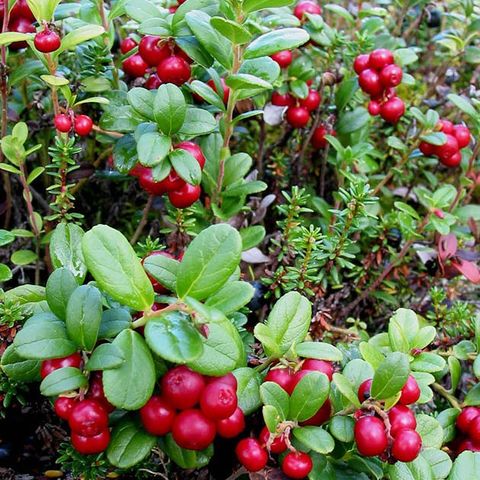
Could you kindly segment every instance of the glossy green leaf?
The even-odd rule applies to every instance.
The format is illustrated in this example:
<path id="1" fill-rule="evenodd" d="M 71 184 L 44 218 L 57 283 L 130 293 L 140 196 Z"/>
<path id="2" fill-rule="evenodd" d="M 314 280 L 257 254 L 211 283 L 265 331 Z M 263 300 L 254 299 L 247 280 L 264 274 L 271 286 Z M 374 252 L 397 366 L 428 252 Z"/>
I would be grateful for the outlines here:
<path id="1" fill-rule="evenodd" d="M 176 86 L 172 84 L 164 84 L 159 87 L 155 96 L 153 104 L 153 114 L 160 130 L 166 135 L 170 135 L 179 131 L 184 122 L 187 110 L 185 98 L 181 90 Z"/>
<path id="2" fill-rule="evenodd" d="M 387 354 L 385 361 L 379 366 L 374 375 L 372 383 L 371 394 L 375 399 L 382 400 L 392 397 L 398 393 L 405 384 L 410 373 L 410 370 L 408 358 L 405 354 L 398 352 Z"/>
<path id="3" fill-rule="evenodd" d="M 324 403 L 328 396 L 329 392 L 329 381 L 326 375 L 319 372 L 312 371 L 303 377 L 296 386 L 290 397 L 290 411 L 289 415 L 293 420 L 304 421 L 312 417 Z"/>
<path id="4" fill-rule="evenodd" d="M 46 299 L 52 312 L 61 319 L 65 320 L 66 316 L 67 305 L 70 297 L 78 286 L 78 284 L 74 276 L 69 269 L 63 267 L 54 271 L 47 280 L 46 287 Z"/>
<path id="5" fill-rule="evenodd" d="M 113 368 L 117 368 L 123 364 L 125 360 L 122 351 L 118 347 L 111 343 L 104 343 L 95 348 L 85 366 L 85 369 L 90 371 L 99 370 L 105 370 Z"/>
<path id="6" fill-rule="evenodd" d="M 70 367 L 64 367 L 66 368 L 61 368 L 54 371 L 44 378 L 40 385 L 40 392 L 45 396 L 56 396 L 60 394 L 76 390 L 87 385 L 87 379 L 78 368 Z"/>
<path id="7" fill-rule="evenodd" d="M 10 379 L 22 382 L 29 382 L 38 381 L 40 378 L 40 368 L 41 362 L 37 360 L 32 360 L 26 359 L 18 355 L 15 345 L 10 345 L 5 350 L 1 358 L 1 368 L 3 371 Z"/>
<path id="8" fill-rule="evenodd" d="M 310 449 L 321 454 L 327 454 L 333 451 L 335 446 L 335 442 L 331 435 L 325 430 L 320 427 L 310 426 L 298 428 L 293 428 L 293 436 Z"/>
<path id="9" fill-rule="evenodd" d="M 168 154 L 171 146 L 171 139 L 164 135 L 154 132 L 144 133 L 138 141 L 137 146 L 138 159 L 142 165 L 149 167 L 154 167 L 160 164 Z"/>
<path id="10" fill-rule="evenodd" d="M 283 50 L 291 50 L 300 46 L 309 41 L 310 37 L 308 33 L 304 30 L 299 28 L 285 28 L 283 29 L 275 30 L 262 35 L 249 44 L 245 50 L 244 57 L 246 59 L 256 58 L 264 56 L 269 56 Z"/>

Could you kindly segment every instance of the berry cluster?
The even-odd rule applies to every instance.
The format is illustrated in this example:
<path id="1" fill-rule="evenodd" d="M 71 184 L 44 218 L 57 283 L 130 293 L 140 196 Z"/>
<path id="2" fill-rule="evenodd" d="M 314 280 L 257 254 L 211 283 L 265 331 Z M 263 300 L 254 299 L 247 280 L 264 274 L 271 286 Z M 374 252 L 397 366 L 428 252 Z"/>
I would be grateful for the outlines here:
<path id="1" fill-rule="evenodd" d="M 8 27 L 8 31 L 22 33 L 34 33 L 36 30 L 34 24 L 35 18 L 28 5 L 27 0 L 17 0 L 10 11 Z M 18 50 L 29 47 L 26 41 L 18 41 L 10 44 L 10 50 Z M 0 22 L 3 22 L 6 7 L 8 7 L 8 0 L 0 0 Z"/>
<path id="2" fill-rule="evenodd" d="M 54 124 L 57 130 L 62 133 L 69 133 L 73 125 L 74 132 L 80 136 L 85 136 L 89 135 L 93 128 L 93 122 L 91 118 L 87 115 L 78 115 L 74 114 L 74 112 L 70 110 L 67 114 L 59 114 L 55 115 L 54 120 Z"/>
<path id="3" fill-rule="evenodd" d="M 154 395 L 149 400 L 140 410 L 141 421 L 146 431 L 157 436 L 163 436 L 171 432 L 174 440 L 180 447 L 191 450 L 204 450 L 213 442 L 217 434 L 225 438 L 232 438 L 240 434 L 245 427 L 244 414 L 237 405 L 237 382 L 235 377 L 231 374 L 216 378 L 206 377 L 182 365 L 173 368 L 164 375 L 161 380 L 161 395 Z"/>
<path id="4" fill-rule="evenodd" d="M 437 156 L 441 163 L 447 167 L 456 167 L 460 165 L 462 159 L 462 155 L 460 150 L 468 146 L 470 142 L 471 136 L 469 128 L 461 124 L 455 125 L 447 119 L 442 119 L 438 122 L 437 127 L 438 131 L 443 132 L 446 137 L 446 142 L 442 145 L 434 145 L 424 141 L 420 143 L 419 148 L 423 155 L 428 157 L 433 156 Z"/>
<path id="5" fill-rule="evenodd" d="M 480 452 L 480 408 L 476 407 L 465 407 L 458 416 L 456 420 L 456 427 L 461 432 L 462 436 L 458 444 L 457 453 L 459 454 L 466 450 L 476 452 Z"/>
<path id="6" fill-rule="evenodd" d="M 355 414 L 356 421 L 354 429 L 354 435 L 358 450 L 361 455 L 368 457 L 378 456 L 385 461 L 389 460 L 406 462 L 410 462 L 417 458 L 422 446 L 422 439 L 415 429 L 417 425 L 415 416 L 408 406 L 419 400 L 420 390 L 414 377 L 410 376 L 402 389 L 398 404 L 391 408 L 386 414 L 379 409 L 371 408 L 367 405 L 364 409 L 358 410 Z M 369 399 L 372 380 L 368 379 L 361 384 L 358 391 L 359 400 L 363 402 Z"/>
<path id="7" fill-rule="evenodd" d="M 137 177 L 140 185 L 143 190 L 152 195 L 160 196 L 166 193 L 172 205 L 178 208 L 186 208 L 190 206 L 200 198 L 202 188 L 198 185 L 192 185 L 184 181 L 172 167 L 167 177 L 158 182 L 154 180 L 152 169 L 138 164 L 130 171 L 130 175 Z M 203 171 L 206 160 L 200 147 L 196 144 L 190 141 L 183 141 L 175 146 L 174 149 L 181 149 L 186 151 L 192 155 L 197 161 Z"/>
<path id="8" fill-rule="evenodd" d="M 393 54 L 390 50 L 384 49 L 377 49 L 369 54 L 360 54 L 355 59 L 353 67 L 358 76 L 359 85 L 363 91 L 371 97 L 368 107 L 369 113 L 374 116 L 379 115 L 387 122 L 394 124 L 398 122 L 405 112 L 405 105 L 403 101 L 397 97 L 395 87 L 401 83 L 403 75 L 401 67 L 395 64 Z"/>

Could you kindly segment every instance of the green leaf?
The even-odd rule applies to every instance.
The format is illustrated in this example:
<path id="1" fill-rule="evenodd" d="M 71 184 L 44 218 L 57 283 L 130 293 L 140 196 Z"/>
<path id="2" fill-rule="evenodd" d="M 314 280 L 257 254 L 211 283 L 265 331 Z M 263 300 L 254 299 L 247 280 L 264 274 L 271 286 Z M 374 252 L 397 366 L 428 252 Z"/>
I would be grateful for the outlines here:
<path id="1" fill-rule="evenodd" d="M 176 287 L 176 279 L 178 270 L 180 263 L 176 260 L 160 254 L 148 256 L 143 262 L 143 265 L 146 271 L 162 285 L 171 291 L 175 291 Z"/>
<path id="2" fill-rule="evenodd" d="M 113 344 L 109 343 L 105 343 L 96 347 L 86 364 L 85 369 L 90 371 L 99 370 L 105 370 L 119 367 L 123 364 L 125 360 L 120 349 Z"/>
<path id="3" fill-rule="evenodd" d="M 226 19 L 222 17 L 214 17 L 210 19 L 210 24 L 223 36 L 232 42 L 233 44 L 240 45 L 247 43 L 251 40 L 251 35 L 249 31 L 245 28 L 237 23 L 231 20 Z"/>
<path id="4" fill-rule="evenodd" d="M 0 263 L 0 283 L 5 282 L 9 280 L 13 277 L 13 274 L 10 268 L 6 265 L 2 263 Z"/>
<path id="5" fill-rule="evenodd" d="M 313 371 L 305 375 L 296 386 L 290 397 L 290 418 L 301 422 L 309 419 L 318 411 L 325 402 L 328 397 L 329 391 L 329 379 L 322 373 Z"/>
<path id="6" fill-rule="evenodd" d="M 36 253 L 30 250 L 17 250 L 12 254 L 11 259 L 10 257 L 12 263 L 19 266 L 27 265 L 32 263 L 36 261 L 38 257 Z"/>
<path id="7" fill-rule="evenodd" d="M 429 373 L 442 372 L 446 365 L 446 361 L 440 356 L 436 354 L 428 352 L 424 352 L 419 355 L 415 356 L 414 360 L 410 364 L 413 371 L 427 372 Z"/>
<path id="8" fill-rule="evenodd" d="M 437 132 L 433 133 L 427 134 L 421 136 L 420 139 L 423 141 L 433 145 L 440 146 L 445 144 L 447 140 L 447 139 L 446 135 L 442 132 Z"/>
<path id="9" fill-rule="evenodd" d="M 156 443 L 157 439 L 143 430 L 137 423 L 129 419 L 123 419 L 120 423 L 114 427 L 109 445 L 106 453 L 108 461 L 116 467 L 123 469 L 129 469 L 147 457 L 151 452 Z"/>
<path id="10" fill-rule="evenodd" d="M 343 360 L 343 354 L 337 348 L 332 345 L 326 343 L 320 342 L 302 342 L 295 347 L 295 350 L 298 356 L 305 358 L 309 358 L 339 362 Z"/>
<path id="11" fill-rule="evenodd" d="M 21 171 L 12 165 L 11 165 L 7 163 L 1 163 L 0 166 L 0 170 L 15 174 L 21 174 Z"/>
<path id="12" fill-rule="evenodd" d="M 205 303 L 208 306 L 219 310 L 226 315 L 229 315 L 237 311 L 251 300 L 254 294 L 254 288 L 249 283 L 242 281 L 233 281 L 227 283 L 213 295 L 209 297 Z"/>
<path id="13" fill-rule="evenodd" d="M 115 346 L 120 350 L 125 360 L 123 364 L 117 368 L 103 371 L 103 382 L 105 394 L 110 403 L 118 408 L 126 410 L 137 410 L 143 406 L 149 399 L 152 395 L 156 379 L 154 363 L 150 352 L 144 340 L 137 332 L 128 329 L 121 332 L 112 343 Z"/>
<path id="14" fill-rule="evenodd" d="M 293 436 L 309 449 L 321 454 L 327 454 L 333 451 L 335 446 L 335 442 L 331 435 L 325 430 L 320 427 L 310 426 L 298 428 L 293 428 Z"/>
<path id="15" fill-rule="evenodd" d="M 149 167 L 154 167 L 160 164 L 168 154 L 171 146 L 171 138 L 155 132 L 143 133 L 137 143 L 138 159 L 142 165 Z"/>
<path id="16" fill-rule="evenodd" d="M 99 335 L 98 335 L 100 339 L 110 338 L 114 338 L 116 336 L 122 331 L 131 327 L 131 317 L 129 313 L 126 309 L 122 308 L 112 308 L 103 312 L 99 331 Z"/>
<path id="17" fill-rule="evenodd" d="M 135 87 L 129 91 L 127 95 L 128 101 L 134 110 L 143 117 L 149 120 L 154 120 L 154 107 L 153 107 L 155 95 L 153 92 L 144 88 Z"/>
<path id="18" fill-rule="evenodd" d="M 248 74 L 241 73 L 237 74 L 233 74 L 228 77 L 225 83 L 234 90 L 249 89 L 272 89 L 273 87 L 270 83 L 258 77 Z"/>
<path id="19" fill-rule="evenodd" d="M 362 342 L 359 346 L 362 356 L 374 369 L 378 368 L 383 361 L 385 357 L 378 348 L 371 344 L 366 342 Z"/>
<path id="20" fill-rule="evenodd" d="M 82 241 L 83 252 L 88 269 L 102 290 L 121 303 L 139 311 L 143 311 L 150 308 L 154 300 L 154 292 L 151 283 L 133 249 L 126 238 L 119 232 L 105 225 L 97 225 L 86 233 Z"/>
<path id="21" fill-rule="evenodd" d="M 255 411 L 261 406 L 260 391 L 260 386 L 262 382 L 260 374 L 253 369 L 247 367 L 243 367 L 235 370 L 233 373 L 237 380 L 237 389 L 238 405 L 244 413 L 245 415 L 249 415 Z"/>
<path id="22" fill-rule="evenodd" d="M 86 42 L 101 35 L 105 32 L 103 27 L 99 25 L 95 25 L 85 25 L 78 28 L 72 31 L 63 37 L 60 48 L 53 53 L 53 56 L 57 56 L 64 51 L 71 49 L 82 43 Z"/>
<path id="23" fill-rule="evenodd" d="M 153 3 L 148 0 L 126 0 L 125 5 L 125 9 L 128 16 L 137 22 L 141 22 L 148 19 L 153 18 L 161 17 L 161 12 Z"/>
<path id="24" fill-rule="evenodd" d="M 45 396 L 56 396 L 63 393 L 72 391 L 87 386 L 87 379 L 78 368 L 70 367 L 64 367 L 66 368 L 61 368 L 54 371 L 44 378 L 40 385 L 40 392 Z"/>
<path id="25" fill-rule="evenodd" d="M 274 406 L 270 405 L 262 406 L 262 413 L 264 422 L 267 427 L 271 432 L 275 431 L 278 424 L 282 421 L 281 417 L 279 413 Z"/>
<path id="26" fill-rule="evenodd" d="M 185 363 L 193 360 L 199 357 L 203 350 L 202 340 L 199 333 L 185 316 L 177 312 L 168 312 L 159 317 L 151 319 L 147 322 L 145 329 L 145 338 L 149 346 L 155 354 L 171 362 L 178 363 Z"/>
<path id="27" fill-rule="evenodd" d="M 182 469 L 196 469 L 204 467 L 208 464 L 213 453 L 213 444 L 205 450 L 199 452 L 182 448 L 177 444 L 173 438 L 172 434 L 168 434 L 159 440 L 160 447 L 170 459 Z"/>
<path id="28" fill-rule="evenodd" d="M 410 371 L 408 358 L 405 354 L 398 352 L 387 354 L 385 361 L 379 366 L 374 375 L 372 383 L 371 392 L 372 397 L 378 400 L 383 400 L 395 396 L 405 384 L 408 378 Z"/>
<path id="29" fill-rule="evenodd" d="M 370 116 L 367 110 L 363 107 L 356 107 L 353 111 L 349 111 L 341 115 L 336 127 L 337 132 L 341 134 L 348 134 L 359 130 L 369 123 L 370 119 Z"/>
<path id="30" fill-rule="evenodd" d="M 339 441 L 345 443 L 351 443 L 354 439 L 354 427 L 355 423 L 352 417 L 346 416 L 337 415 L 332 417 L 329 426 L 330 433 Z"/>
<path id="31" fill-rule="evenodd" d="M 480 453 L 476 453 L 468 451 L 465 451 L 458 456 L 453 465 L 452 469 L 448 478 L 448 480 L 457 480 L 474 479 L 477 475 L 480 470 Z"/>
<path id="32" fill-rule="evenodd" d="M 265 9 L 276 8 L 286 6 L 288 6 L 292 4 L 294 0 L 244 0 L 242 8 L 245 13 L 249 13 L 260 10 Z"/>
<path id="33" fill-rule="evenodd" d="M 238 232 L 232 227 L 226 224 L 217 224 L 209 227 L 201 232 L 192 242 L 186 251 L 178 270 L 177 279 L 177 294 L 182 298 L 189 296 L 201 300 L 211 295 L 224 285 L 228 279 L 232 275 L 239 263 L 241 255 L 241 238 Z"/>
<path id="34" fill-rule="evenodd" d="M 349 379 L 345 375 L 338 373 L 334 373 L 333 377 L 333 381 L 337 388 L 344 397 L 350 401 L 355 407 L 360 408 L 360 402 L 356 393 L 353 389 L 352 385 Z"/>
<path id="35" fill-rule="evenodd" d="M 15 235 L 11 232 L 7 230 L 0 229 L 0 247 L 3 246 L 7 245 L 11 243 L 15 240 Z"/>
<path id="36" fill-rule="evenodd" d="M 418 320 L 416 314 L 411 310 L 401 308 L 397 310 L 390 320 L 388 330 L 388 334 L 392 350 L 405 353 L 409 353 L 411 349 L 411 344 L 414 340 L 418 332 L 419 328 Z"/>
<path id="37" fill-rule="evenodd" d="M 420 455 L 417 459 L 412 462 L 407 463 L 397 462 L 396 464 L 388 466 L 388 478 L 391 480 L 434 480 L 432 470 L 428 462 Z"/>
<path id="38" fill-rule="evenodd" d="M 417 425 L 416 429 L 422 438 L 422 444 L 424 448 L 436 448 L 440 449 L 443 443 L 443 429 L 438 420 L 431 416 L 424 414 L 416 415 Z"/>
<path id="39" fill-rule="evenodd" d="M 14 32 L 3 32 L 5 33 L 0 33 L 0 45 L 8 45 L 14 42 L 19 42 L 28 40 L 32 40 L 34 36 L 33 34 Z"/>
<path id="40" fill-rule="evenodd" d="M 323 8 L 327 11 L 333 12 L 334 13 L 338 15 L 344 19 L 349 23 L 354 26 L 355 21 L 353 17 L 348 10 L 347 10 L 339 5 L 333 4 L 326 4 Z"/>
<path id="41" fill-rule="evenodd" d="M 202 109 L 189 107 L 183 124 L 178 133 L 183 136 L 189 137 L 205 135 L 214 131 L 217 127 L 217 122 L 212 114 Z"/>
<path id="42" fill-rule="evenodd" d="M 285 28 L 283 29 L 275 30 L 262 35 L 249 44 L 245 50 L 244 55 L 245 60 L 265 56 L 269 56 L 283 50 L 291 50 L 300 46 L 309 41 L 310 37 L 308 33 L 304 30 L 299 28 Z"/>
<path id="43" fill-rule="evenodd" d="M 422 450 L 421 455 L 430 465 L 435 480 L 441 480 L 446 479 L 452 467 L 453 463 L 448 454 L 444 451 L 438 449 L 430 448 L 426 448 Z"/>
<path id="44" fill-rule="evenodd" d="M 450 94 L 446 96 L 452 103 L 469 116 L 473 119 L 477 118 L 478 114 L 475 109 L 469 101 L 464 97 L 460 96 L 456 94 Z"/>
<path id="45" fill-rule="evenodd" d="M 178 132 L 181 128 L 185 120 L 187 111 L 186 102 L 183 93 L 176 85 L 170 84 L 164 84 L 159 87 L 156 94 L 153 105 L 153 114 L 160 130 L 166 135 L 170 135 Z"/>
<path id="46" fill-rule="evenodd" d="M 26 383 L 40 380 L 40 370 L 41 362 L 37 360 L 32 360 L 26 359 L 18 355 L 15 345 L 9 345 L 6 349 L 1 357 L 1 368 L 3 371 L 10 379 Z"/>
<path id="47" fill-rule="evenodd" d="M 174 169 L 181 178 L 191 185 L 199 185 L 201 181 L 202 175 L 201 167 L 196 159 L 188 152 L 182 149 L 177 149 L 169 154 L 169 159 Z"/>
<path id="48" fill-rule="evenodd" d="M 43 167 L 37 167 L 33 170 L 32 170 L 28 176 L 27 181 L 28 184 L 30 184 L 37 178 L 45 171 L 45 168 Z"/>
<path id="49" fill-rule="evenodd" d="M 189 84 L 189 88 L 207 102 L 216 107 L 221 111 L 225 111 L 225 106 L 222 98 L 208 85 L 198 80 L 194 80 Z"/>
<path id="50" fill-rule="evenodd" d="M 289 396 L 287 392 L 281 387 L 276 383 L 267 381 L 263 383 L 260 387 L 260 397 L 264 405 L 271 405 L 275 407 L 277 411 L 280 415 L 283 421 L 289 418 Z"/>
<path id="51" fill-rule="evenodd" d="M 264 227 L 259 225 L 254 225 L 256 226 L 251 226 L 244 228 L 239 231 L 242 239 L 242 250 L 245 251 L 250 249 L 258 245 L 265 237 L 266 232 Z"/>
<path id="52" fill-rule="evenodd" d="M 59 268 L 52 273 L 48 279 L 46 285 L 46 298 L 51 311 L 61 319 L 65 319 L 68 301 L 73 292 L 78 286 L 78 284 L 70 270 L 63 268 Z"/>
<path id="53" fill-rule="evenodd" d="M 470 406 L 475 406 L 480 405 L 480 384 L 476 384 L 467 394 L 464 401 L 465 405 Z"/>

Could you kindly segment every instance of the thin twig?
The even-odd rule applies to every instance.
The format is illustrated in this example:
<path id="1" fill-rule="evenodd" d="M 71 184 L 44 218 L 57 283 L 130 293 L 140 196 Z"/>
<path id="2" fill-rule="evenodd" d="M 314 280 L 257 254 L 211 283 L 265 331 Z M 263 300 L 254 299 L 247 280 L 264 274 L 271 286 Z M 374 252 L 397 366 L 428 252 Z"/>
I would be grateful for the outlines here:
<path id="1" fill-rule="evenodd" d="M 148 216 L 152 206 L 154 198 L 154 195 L 149 195 L 148 199 L 144 208 L 142 218 L 135 232 L 130 241 L 130 244 L 133 245 L 137 242 L 141 235 L 146 225 L 148 220 Z"/>

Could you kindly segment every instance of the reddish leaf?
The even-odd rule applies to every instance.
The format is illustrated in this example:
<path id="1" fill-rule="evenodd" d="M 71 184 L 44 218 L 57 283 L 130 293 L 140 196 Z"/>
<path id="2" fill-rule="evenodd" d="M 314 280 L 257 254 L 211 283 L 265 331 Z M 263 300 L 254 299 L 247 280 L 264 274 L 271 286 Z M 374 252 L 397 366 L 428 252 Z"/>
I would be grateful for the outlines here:
<path id="1" fill-rule="evenodd" d="M 451 257 L 454 256 L 457 250 L 457 240 L 455 234 L 448 234 L 440 237 L 438 244 L 438 252 L 439 258 L 442 262 Z"/>
<path id="2" fill-rule="evenodd" d="M 458 257 L 451 261 L 451 265 L 459 271 L 463 276 L 469 280 L 474 283 L 480 283 L 480 270 L 476 264 L 460 259 Z"/>

